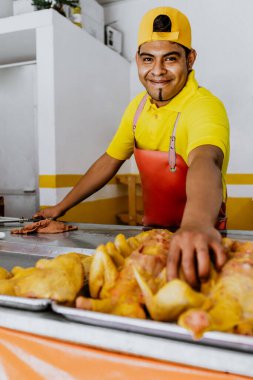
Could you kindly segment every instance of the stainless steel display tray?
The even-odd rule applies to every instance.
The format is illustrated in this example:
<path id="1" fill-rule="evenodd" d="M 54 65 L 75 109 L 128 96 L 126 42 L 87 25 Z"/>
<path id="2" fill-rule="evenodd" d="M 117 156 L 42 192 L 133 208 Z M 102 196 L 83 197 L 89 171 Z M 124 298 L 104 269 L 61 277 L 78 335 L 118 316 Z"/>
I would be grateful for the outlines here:
<path id="1" fill-rule="evenodd" d="M 1 244 L 0 251 L 0 266 L 10 271 L 13 267 L 18 266 L 25 267 L 23 268 L 33 267 L 38 260 L 43 258 L 50 259 L 60 254 L 57 250 L 54 250 L 50 247 L 45 247 L 39 251 L 37 250 L 33 251 L 33 246 L 24 246 L 24 251 L 20 250 L 20 245 L 18 246 L 19 252 L 14 251 L 17 249 L 16 244 Z M 0 295 L 0 306 L 31 311 L 40 311 L 45 310 L 49 308 L 51 304 L 51 299 L 43 299 L 23 297 L 4 295 Z M 71 249 L 65 250 L 61 249 L 60 253 L 66 253 L 71 252 Z M 87 251 L 85 251 L 86 255 L 87 257 Z M 80 253 L 84 254 L 83 252 Z"/>
<path id="2" fill-rule="evenodd" d="M 87 311 L 59 305 L 47 299 L 33 299 L 0 295 L 0 306 L 4 306 L 7 308 L 32 311 L 43 311 L 44 316 L 44 309 L 52 309 L 55 315 L 62 316 L 67 319 L 87 325 L 97 326 L 114 329 L 119 331 L 128 331 L 154 337 L 169 338 L 176 341 L 208 346 L 221 347 L 250 354 L 253 354 L 253 337 L 217 332 L 207 332 L 201 340 L 194 341 L 190 332 L 172 323 L 164 323 L 148 320 L 135 319 L 102 313 Z M 86 248 L 88 238 L 91 238 L 94 229 L 95 237 L 107 241 L 111 240 L 112 236 L 109 233 L 115 234 L 115 226 L 96 227 L 97 229 L 92 225 L 87 225 L 84 231 L 80 230 L 63 236 L 57 237 L 57 241 L 52 241 L 53 237 L 50 236 L 50 240 L 45 242 L 43 237 L 27 237 L 27 239 L 20 237 L 12 241 L 9 240 L 13 237 L 7 235 L 5 241 L 1 241 L 0 248 L 0 265 L 9 270 L 16 265 L 26 267 L 33 266 L 38 259 L 43 258 L 52 258 L 61 253 L 67 253 L 73 251 L 89 255 L 94 253 L 94 249 Z M 229 237 L 240 240 L 249 240 L 253 241 L 253 235 L 252 231 L 231 231 L 227 233 Z M 134 235 L 135 230 L 126 230 L 129 236 Z M 75 232 L 79 232 L 78 239 L 74 240 Z M 98 240 L 92 241 L 92 246 L 97 244 Z M 122 227 L 122 231 L 116 231 L 126 233 Z"/>
<path id="3" fill-rule="evenodd" d="M 34 311 L 39 311 L 47 309 L 51 303 L 51 300 L 47 299 L 37 299 L 22 297 L 13 296 L 5 295 L 0 295 L 0 306 L 8 307 L 18 309 Z M 9 252 L 3 251 L 1 246 L 0 253 L 0 266 L 5 268 L 10 271 L 14 266 L 21 266 L 25 268 L 30 267 L 35 265 L 36 261 L 47 256 L 38 255 L 26 254 L 14 252 Z"/>
<path id="4" fill-rule="evenodd" d="M 83 310 L 59 305 L 52 301 L 51 307 L 54 312 L 60 314 L 69 320 L 82 323 L 103 327 L 111 328 L 123 331 L 128 331 L 148 335 L 179 340 L 189 342 L 222 348 L 226 348 L 238 351 L 253 353 L 253 337 L 249 337 L 240 335 L 218 332 L 206 332 L 201 340 L 194 340 L 190 332 L 183 328 L 172 323 L 164 322 L 158 322 L 150 320 L 146 320 L 124 317 L 108 314 Z"/>
<path id="5" fill-rule="evenodd" d="M 39 311 L 46 310 L 51 304 L 51 300 L 49 299 L 36 299 L 21 297 L 2 295 L 0 295 L 0 306 L 9 307 L 17 309 L 27 310 L 34 311 Z"/>

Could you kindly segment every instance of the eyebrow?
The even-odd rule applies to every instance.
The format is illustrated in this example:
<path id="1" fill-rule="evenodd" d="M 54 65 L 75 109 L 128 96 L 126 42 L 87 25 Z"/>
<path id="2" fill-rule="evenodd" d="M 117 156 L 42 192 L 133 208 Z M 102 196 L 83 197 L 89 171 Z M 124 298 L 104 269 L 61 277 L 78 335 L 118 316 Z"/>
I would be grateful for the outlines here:
<path id="1" fill-rule="evenodd" d="M 163 55 L 163 57 L 172 56 L 170 55 L 175 55 L 179 57 L 182 55 L 177 51 L 171 51 L 173 52 L 169 52 Z M 153 57 L 156 56 L 150 53 L 147 53 L 143 52 L 138 54 L 141 56 L 146 56 Z"/>

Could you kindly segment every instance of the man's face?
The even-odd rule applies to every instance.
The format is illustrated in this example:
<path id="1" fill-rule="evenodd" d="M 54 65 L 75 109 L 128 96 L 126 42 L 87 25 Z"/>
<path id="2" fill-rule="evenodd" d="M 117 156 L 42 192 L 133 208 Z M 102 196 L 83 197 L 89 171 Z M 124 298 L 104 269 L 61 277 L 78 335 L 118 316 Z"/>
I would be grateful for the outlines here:
<path id="1" fill-rule="evenodd" d="M 188 58 L 186 58 L 186 53 L 183 47 L 175 43 L 167 41 L 153 41 L 142 44 L 136 55 L 136 59 L 140 81 L 144 86 L 156 105 L 160 107 L 165 105 L 183 89 L 187 80 L 189 70 L 192 68 L 196 55 L 194 50 L 190 52 Z"/>

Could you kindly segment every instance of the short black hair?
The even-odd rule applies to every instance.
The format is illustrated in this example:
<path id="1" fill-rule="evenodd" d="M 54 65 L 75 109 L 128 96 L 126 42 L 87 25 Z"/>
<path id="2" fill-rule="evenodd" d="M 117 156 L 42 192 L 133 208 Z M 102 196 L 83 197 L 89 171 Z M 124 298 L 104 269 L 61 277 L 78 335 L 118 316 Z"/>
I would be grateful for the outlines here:
<path id="1" fill-rule="evenodd" d="M 160 14 L 162 15 L 158 15 L 154 20 L 153 25 L 153 32 L 171 32 L 172 22 L 171 24 L 171 20 L 168 15 Z"/>

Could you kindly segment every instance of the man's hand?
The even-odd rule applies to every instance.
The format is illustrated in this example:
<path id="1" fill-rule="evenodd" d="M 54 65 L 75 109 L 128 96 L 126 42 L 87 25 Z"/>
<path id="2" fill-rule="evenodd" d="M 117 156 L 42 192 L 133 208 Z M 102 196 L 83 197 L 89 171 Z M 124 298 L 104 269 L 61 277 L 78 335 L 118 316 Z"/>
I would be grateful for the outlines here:
<path id="1" fill-rule="evenodd" d="M 167 273 L 168 281 L 179 277 L 181 269 L 186 281 L 193 287 L 198 287 L 199 283 L 208 279 L 211 268 L 211 256 L 214 261 L 214 265 L 218 271 L 223 266 L 227 259 L 221 243 L 222 239 L 220 233 L 213 227 L 202 227 L 193 225 L 191 226 L 185 226 L 179 229 L 174 235 L 172 239 L 168 255 L 167 266 Z"/>
<path id="2" fill-rule="evenodd" d="M 48 219 L 55 219 L 65 214 L 59 209 L 58 205 L 54 205 L 56 206 L 48 207 L 37 212 L 33 215 L 34 220 L 35 219 L 37 218 Z"/>
<path id="3" fill-rule="evenodd" d="M 176 232 L 172 239 L 168 255 L 167 275 L 169 280 L 179 277 L 181 271 L 187 282 L 193 287 L 197 287 L 201 281 L 207 280 L 211 269 L 211 257 L 217 270 L 223 266 L 226 260 L 226 256 L 221 245 L 222 239 L 220 234 L 214 227 L 222 202 L 222 177 L 221 170 L 223 162 L 223 153 L 221 149 L 212 145 L 204 145 L 196 148 L 191 151 L 188 157 L 189 166 L 186 183 L 186 190 L 187 200 L 181 224 L 181 228 Z"/>
<path id="4" fill-rule="evenodd" d="M 36 213 L 33 217 L 36 218 L 48 218 L 55 219 L 58 217 L 62 216 L 70 209 L 100 189 L 110 181 L 125 161 L 116 159 L 110 156 L 105 152 L 89 169 L 81 178 L 77 184 L 73 188 L 65 197 L 61 202 L 54 206 L 46 208 Z"/>

